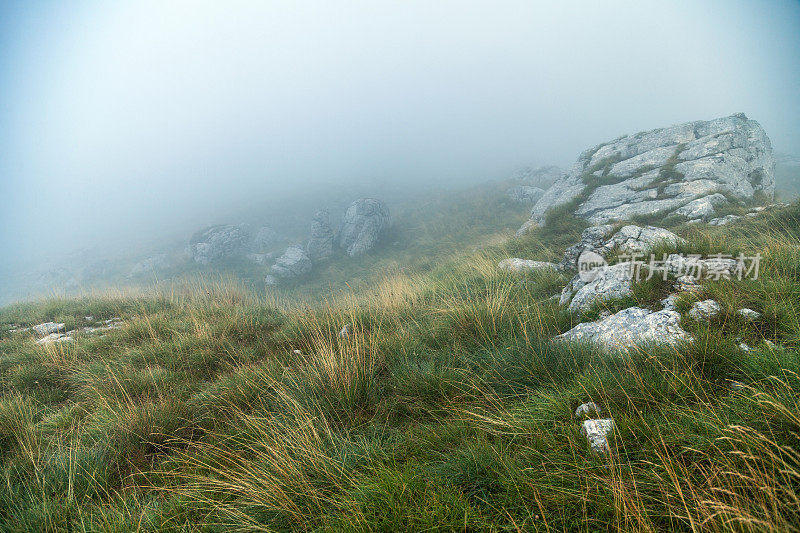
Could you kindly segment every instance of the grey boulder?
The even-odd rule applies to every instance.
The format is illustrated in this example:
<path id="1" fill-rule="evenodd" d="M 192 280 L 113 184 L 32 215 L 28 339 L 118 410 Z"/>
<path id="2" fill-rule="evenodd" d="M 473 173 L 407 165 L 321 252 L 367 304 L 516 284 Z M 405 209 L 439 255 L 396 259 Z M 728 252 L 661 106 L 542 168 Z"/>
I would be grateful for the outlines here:
<path id="1" fill-rule="evenodd" d="M 235 225 L 220 225 L 207 228 L 195 234 L 190 241 L 187 251 L 194 261 L 200 264 L 206 265 L 214 262 L 227 260 L 245 254 L 250 240 L 249 232 L 244 227 Z"/>
<path id="2" fill-rule="evenodd" d="M 386 234 L 390 227 L 390 220 L 389 211 L 384 203 L 377 199 L 365 198 L 357 200 L 350 205 L 343 216 L 339 229 L 338 236 L 339 245 L 351 257 L 361 255 L 372 249 Z"/>
<path id="3" fill-rule="evenodd" d="M 291 279 L 299 277 L 309 273 L 312 269 L 312 262 L 302 247 L 298 246 L 289 246 L 282 256 L 278 258 L 276 262 L 270 269 L 270 273 L 274 278 L 283 279 Z M 269 285 L 269 280 L 266 280 Z"/>
<path id="4" fill-rule="evenodd" d="M 312 261 L 321 261 L 329 259 L 333 255 L 334 241 L 334 233 L 330 223 L 330 216 L 328 210 L 320 210 L 314 216 L 311 227 L 311 235 L 306 247 L 307 254 Z"/>

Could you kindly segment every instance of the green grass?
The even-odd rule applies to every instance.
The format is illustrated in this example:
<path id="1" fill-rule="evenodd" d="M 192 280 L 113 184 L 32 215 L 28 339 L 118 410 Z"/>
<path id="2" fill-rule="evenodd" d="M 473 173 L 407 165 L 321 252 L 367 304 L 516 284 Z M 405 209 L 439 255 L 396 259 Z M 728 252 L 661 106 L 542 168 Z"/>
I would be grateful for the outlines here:
<path id="1" fill-rule="evenodd" d="M 417 216 L 398 226 L 395 243 L 377 251 L 357 267 L 338 257 L 322 275 L 327 285 L 283 289 L 266 295 L 229 283 L 202 283 L 172 291 L 135 292 L 19 304 L 0 310 L 0 531 L 565 531 L 788 531 L 800 529 L 800 357 L 800 204 L 722 227 L 675 226 L 688 244 L 655 252 L 763 254 L 758 280 L 707 282 L 699 295 L 683 296 L 677 304 L 696 343 L 678 348 L 646 348 L 621 357 L 590 346 L 549 342 L 579 321 L 551 299 L 568 280 L 556 272 L 516 276 L 496 270 L 497 262 L 508 255 L 555 261 L 579 237 L 583 224 L 561 213 L 523 237 L 511 238 L 505 227 L 525 213 L 497 214 L 498 196 L 465 195 L 466 208 L 421 206 Z M 9 333 L 6 324 L 30 325 L 50 319 L 81 327 L 88 317 L 124 319 L 124 326 L 103 335 L 79 335 L 73 344 L 37 346 L 28 333 Z M 598 403 L 617 425 L 609 457 L 592 457 L 572 412 L 586 400 Z M 603 304 L 609 311 L 636 304 L 655 308 L 669 288 L 656 278 L 636 284 L 631 299 Z M 718 299 L 724 311 L 709 323 L 694 322 L 685 315 L 694 300 Z M 735 314 L 743 306 L 763 313 L 752 323 Z M 352 326 L 349 337 L 338 336 L 343 324 Z M 741 352 L 738 342 L 746 342 L 755 349 Z"/>

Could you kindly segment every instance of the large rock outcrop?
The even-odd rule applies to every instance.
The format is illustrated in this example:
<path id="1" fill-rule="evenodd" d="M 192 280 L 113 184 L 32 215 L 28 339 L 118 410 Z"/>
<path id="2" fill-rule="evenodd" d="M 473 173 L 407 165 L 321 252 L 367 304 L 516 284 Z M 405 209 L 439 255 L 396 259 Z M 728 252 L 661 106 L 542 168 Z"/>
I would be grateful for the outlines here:
<path id="1" fill-rule="evenodd" d="M 384 203 L 377 199 L 365 198 L 354 201 L 347 209 L 342 219 L 338 234 L 339 245 L 350 257 L 361 255 L 372 249 L 386 233 L 390 226 L 389 210 Z"/>
<path id="2" fill-rule="evenodd" d="M 775 162 L 769 138 L 759 124 L 742 113 L 709 121 L 691 122 L 623 137 L 597 146 L 582 153 L 570 171 L 545 192 L 532 209 L 531 218 L 535 223 L 543 223 L 550 208 L 566 204 L 574 204 L 574 214 L 596 225 L 616 220 L 627 220 L 632 217 L 658 214 L 709 217 L 715 207 L 728 198 L 750 201 L 758 192 L 770 198 L 774 193 L 774 172 Z"/>

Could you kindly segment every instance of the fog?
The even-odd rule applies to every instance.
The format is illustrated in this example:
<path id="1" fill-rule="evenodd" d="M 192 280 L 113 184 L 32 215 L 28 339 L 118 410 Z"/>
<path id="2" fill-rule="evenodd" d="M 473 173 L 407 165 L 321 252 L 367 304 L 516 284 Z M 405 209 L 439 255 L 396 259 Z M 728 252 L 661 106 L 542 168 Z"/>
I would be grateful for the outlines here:
<path id="1" fill-rule="evenodd" d="M 519 165 L 570 164 L 583 149 L 619 135 L 676 123 L 744 112 L 761 123 L 778 151 L 800 153 L 800 3 L 773 1 L 640 1 L 460 1 L 110 2 L 3 2 L 0 16 L 0 276 L 90 246 L 125 247 L 128 243 L 183 233 L 220 220 L 258 198 L 289 198 L 305 192 L 360 182 L 412 187 L 447 187 L 503 178 Z"/>

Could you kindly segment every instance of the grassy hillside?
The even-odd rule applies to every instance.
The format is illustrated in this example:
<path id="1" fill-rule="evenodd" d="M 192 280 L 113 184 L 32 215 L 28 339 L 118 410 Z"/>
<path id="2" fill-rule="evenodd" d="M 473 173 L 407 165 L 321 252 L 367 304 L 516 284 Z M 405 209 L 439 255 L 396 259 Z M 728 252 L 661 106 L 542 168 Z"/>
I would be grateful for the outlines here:
<path id="1" fill-rule="evenodd" d="M 643 348 L 623 357 L 585 345 L 553 344 L 549 339 L 580 321 L 551 299 L 568 280 L 553 272 L 519 277 L 497 271 L 497 261 L 509 255 L 553 260 L 580 236 L 581 224 L 564 216 L 520 239 L 510 235 L 524 217 L 524 208 L 502 209 L 501 196 L 466 194 L 452 202 L 424 202 L 397 216 L 396 234 L 387 246 L 356 265 L 340 257 L 307 284 L 264 294 L 230 283 L 197 282 L 194 286 L 18 304 L 0 310 L 0 531 L 384 531 L 463 530 L 527 531 L 598 530 L 783 531 L 800 529 L 800 358 L 800 203 L 729 227 L 676 226 L 689 241 L 686 252 L 762 253 L 759 280 L 708 282 L 700 294 L 680 299 L 683 323 L 697 341 L 681 348 Z M 75 343 L 38 346 L 27 332 L 10 333 L 8 324 L 27 326 L 51 320 L 67 323 L 67 329 L 121 316 L 124 326 L 101 335 L 77 335 Z M 616 421 L 612 455 L 592 456 L 572 412 L 587 400 L 597 402 Z M 695 322 L 684 315 L 692 299 L 718 299 L 724 310 L 710 324 Z M 665 283 L 639 283 L 630 302 L 652 307 L 666 293 Z M 757 322 L 744 321 L 734 311 L 745 306 L 763 313 Z M 755 348 L 747 353 L 737 346 L 742 340 Z M 343 325 L 350 324 L 351 335 L 339 337 Z"/>

